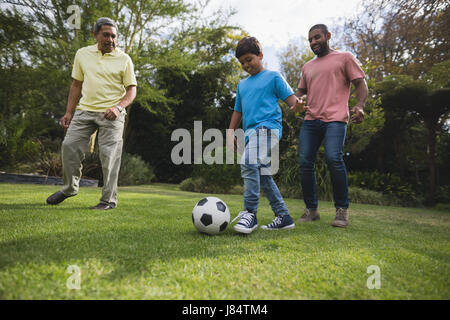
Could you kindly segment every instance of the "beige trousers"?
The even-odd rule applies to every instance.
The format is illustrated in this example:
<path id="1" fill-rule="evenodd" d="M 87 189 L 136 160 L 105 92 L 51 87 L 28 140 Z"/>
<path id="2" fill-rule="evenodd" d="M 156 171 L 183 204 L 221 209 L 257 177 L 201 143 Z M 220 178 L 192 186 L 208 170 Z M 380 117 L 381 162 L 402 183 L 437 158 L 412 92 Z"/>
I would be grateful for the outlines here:
<path id="1" fill-rule="evenodd" d="M 113 121 L 105 119 L 103 112 L 96 112 L 76 110 L 68 129 L 62 144 L 63 186 L 61 190 L 65 195 L 76 195 L 78 192 L 82 169 L 82 162 L 85 157 L 85 153 L 89 145 L 91 135 L 98 129 L 98 134 L 99 154 L 102 167 L 103 177 L 103 184 L 102 195 L 100 202 L 111 205 L 113 207 L 117 207 L 117 188 L 123 142 L 122 138 L 125 118 L 125 111 L 117 119 Z"/>

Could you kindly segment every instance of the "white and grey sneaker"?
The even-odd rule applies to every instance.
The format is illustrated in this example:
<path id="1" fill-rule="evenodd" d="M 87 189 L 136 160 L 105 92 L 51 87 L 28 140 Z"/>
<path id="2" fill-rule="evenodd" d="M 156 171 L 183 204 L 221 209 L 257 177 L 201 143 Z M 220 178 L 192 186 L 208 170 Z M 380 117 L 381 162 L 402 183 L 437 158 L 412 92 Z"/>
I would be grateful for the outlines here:
<path id="1" fill-rule="evenodd" d="M 235 231 L 246 234 L 249 234 L 258 227 L 257 222 L 256 214 L 251 212 L 246 211 L 242 211 L 231 221 L 233 222 L 240 218 L 240 219 L 233 228 Z"/>
<path id="2" fill-rule="evenodd" d="M 262 229 L 269 230 L 293 229 L 295 226 L 295 224 L 290 215 L 277 215 L 274 220 L 269 224 L 261 227 Z"/>

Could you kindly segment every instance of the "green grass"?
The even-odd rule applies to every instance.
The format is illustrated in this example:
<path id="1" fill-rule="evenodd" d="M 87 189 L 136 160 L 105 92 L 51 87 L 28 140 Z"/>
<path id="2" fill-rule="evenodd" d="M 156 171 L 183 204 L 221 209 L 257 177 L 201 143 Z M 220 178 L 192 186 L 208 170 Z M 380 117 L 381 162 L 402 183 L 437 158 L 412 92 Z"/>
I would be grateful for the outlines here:
<path id="1" fill-rule="evenodd" d="M 191 212 L 194 204 L 205 195 L 180 191 L 177 186 L 159 184 L 139 187 L 121 187 L 119 191 L 119 205 L 117 209 L 104 212 L 89 210 L 100 198 L 100 188 L 82 188 L 79 195 L 57 206 L 45 205 L 46 197 L 59 189 L 53 186 L 0 184 L 0 299 L 450 299 L 450 212 L 429 209 L 352 205 L 350 209 L 350 225 L 348 229 L 333 228 L 334 210 L 331 202 L 320 202 L 321 221 L 299 225 L 295 229 L 286 231 L 266 231 L 259 229 L 249 236 L 239 235 L 229 227 L 221 236 L 208 236 L 198 233 L 192 225 Z M 68 265 L 77 265 L 81 271 L 81 290 L 69 290 L 65 284 L 71 275 L 67 272 Z M 381 273 L 381 288 L 369 290 L 366 285 L 369 275 L 366 269 L 371 265 L 379 266 Z M 242 208 L 242 195 L 218 195 L 230 208 L 233 218 Z M 261 201 L 258 217 L 259 225 L 268 223 L 274 218 L 266 198 Z M 285 199 L 294 219 L 301 214 L 304 206 L 301 200 Z"/>

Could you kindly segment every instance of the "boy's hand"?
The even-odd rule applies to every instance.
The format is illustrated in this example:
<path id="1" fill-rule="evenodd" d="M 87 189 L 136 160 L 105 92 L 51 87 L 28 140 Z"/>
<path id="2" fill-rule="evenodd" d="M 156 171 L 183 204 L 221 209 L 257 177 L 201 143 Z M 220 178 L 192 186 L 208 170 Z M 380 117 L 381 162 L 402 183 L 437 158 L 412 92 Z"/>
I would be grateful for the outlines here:
<path id="1" fill-rule="evenodd" d="M 227 134 L 228 136 L 226 140 L 227 144 L 227 148 L 228 148 L 232 150 L 235 152 L 237 152 L 237 138 L 230 132 L 232 131 L 227 131 Z"/>
<path id="2" fill-rule="evenodd" d="M 295 112 L 300 112 L 307 111 L 309 108 L 309 106 L 306 106 L 306 99 L 307 95 L 304 95 L 300 97 L 301 98 L 296 97 L 296 102 L 292 107 L 291 105 L 290 109 Z"/>

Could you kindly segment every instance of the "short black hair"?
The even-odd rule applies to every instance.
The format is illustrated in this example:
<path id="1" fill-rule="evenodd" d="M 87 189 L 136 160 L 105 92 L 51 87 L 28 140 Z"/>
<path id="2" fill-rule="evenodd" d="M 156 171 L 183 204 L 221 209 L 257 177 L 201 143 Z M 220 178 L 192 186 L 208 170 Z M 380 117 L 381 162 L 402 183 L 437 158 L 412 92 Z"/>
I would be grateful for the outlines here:
<path id="1" fill-rule="evenodd" d="M 313 26 L 312 26 L 309 31 L 310 33 L 312 30 L 319 29 L 324 33 L 325 37 L 329 31 L 328 32 L 328 27 L 324 24 L 317 24 Z"/>
<path id="2" fill-rule="evenodd" d="M 253 53 L 251 54 L 259 55 L 262 51 L 262 47 L 259 41 L 254 37 L 243 37 L 238 43 L 236 50 L 235 55 L 238 59 L 242 56 L 248 53 Z"/>
<path id="3" fill-rule="evenodd" d="M 94 27 L 94 32 L 97 33 L 100 31 L 103 25 L 108 25 L 114 27 L 117 31 L 117 27 L 115 23 L 112 19 L 106 17 L 102 17 L 97 20 Z"/>

